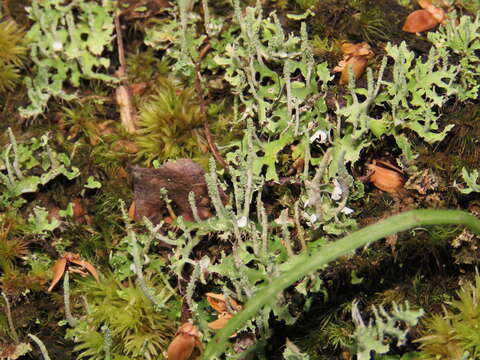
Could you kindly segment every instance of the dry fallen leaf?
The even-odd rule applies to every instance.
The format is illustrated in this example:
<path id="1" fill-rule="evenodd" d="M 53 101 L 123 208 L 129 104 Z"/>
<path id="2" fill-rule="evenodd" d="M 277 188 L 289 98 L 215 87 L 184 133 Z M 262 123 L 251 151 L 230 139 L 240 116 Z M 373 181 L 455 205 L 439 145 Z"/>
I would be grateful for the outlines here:
<path id="1" fill-rule="evenodd" d="M 225 298 L 224 294 L 206 293 L 207 300 L 214 310 L 218 311 L 218 319 L 208 324 L 208 327 L 213 330 L 217 330 L 222 329 L 233 316 L 233 314 L 229 310 Z M 232 311 L 239 311 L 243 308 L 233 299 L 228 297 L 228 302 Z"/>
<path id="2" fill-rule="evenodd" d="M 435 27 L 439 24 L 445 22 L 446 16 L 444 10 L 433 5 L 430 1 L 426 0 L 418 0 L 419 5 L 423 8 L 421 10 L 417 10 L 408 15 L 403 27 L 402 30 L 406 32 L 414 33 L 418 33 L 429 30 Z"/>
<path id="3" fill-rule="evenodd" d="M 32 350 L 31 344 L 22 342 L 20 343 L 8 345 L 4 345 L 3 349 L 0 349 L 0 359 L 16 360 Z"/>
<path id="4" fill-rule="evenodd" d="M 206 293 L 207 299 L 209 303 L 216 311 L 220 313 L 228 311 L 224 295 L 222 294 L 210 293 Z M 236 311 L 241 310 L 242 307 L 233 299 L 229 298 L 228 301 L 231 307 Z"/>
<path id="5" fill-rule="evenodd" d="M 168 347 L 167 352 L 167 356 L 168 360 L 192 360 L 198 358 L 203 352 L 203 346 L 200 340 L 200 333 L 197 327 L 190 323 L 183 323 L 177 331 L 173 340 Z"/>
<path id="6" fill-rule="evenodd" d="M 228 320 L 232 318 L 234 316 L 233 315 L 227 312 L 223 312 L 218 315 L 218 319 L 208 323 L 208 327 L 213 330 L 219 330 L 223 328 L 227 324 Z"/>
<path id="7" fill-rule="evenodd" d="M 54 265 L 53 270 L 53 275 L 51 284 L 48 290 L 50 292 L 60 280 L 66 270 L 68 271 L 80 273 L 82 276 L 86 276 L 86 273 L 81 270 L 85 269 L 94 276 L 97 281 L 99 281 L 99 275 L 97 271 L 93 265 L 86 261 L 80 259 L 80 255 L 74 253 L 66 252 L 63 257 L 58 260 Z M 80 269 L 72 267 L 71 269 L 68 269 L 69 262 L 80 266 Z"/>
<path id="8" fill-rule="evenodd" d="M 370 59 L 373 58 L 374 54 L 370 46 L 367 42 L 363 42 L 356 44 L 348 43 L 344 43 L 342 46 L 343 59 L 339 63 L 333 70 L 335 72 L 341 72 L 340 85 L 348 84 L 349 68 L 351 67 L 353 72 L 354 78 L 357 79 L 362 75 Z"/>
<path id="9" fill-rule="evenodd" d="M 369 181 L 373 183 L 373 185 L 382 190 L 389 193 L 396 192 L 402 188 L 405 182 L 405 175 L 402 170 L 391 164 L 387 162 L 379 160 L 374 160 L 373 163 L 368 165 L 368 168 L 370 172 L 369 177 Z"/>
<path id="10" fill-rule="evenodd" d="M 61 258 L 54 264 L 53 271 L 53 275 L 52 282 L 48 290 L 50 292 L 53 288 L 56 285 L 63 275 L 65 270 L 67 261 L 66 258 Z"/>

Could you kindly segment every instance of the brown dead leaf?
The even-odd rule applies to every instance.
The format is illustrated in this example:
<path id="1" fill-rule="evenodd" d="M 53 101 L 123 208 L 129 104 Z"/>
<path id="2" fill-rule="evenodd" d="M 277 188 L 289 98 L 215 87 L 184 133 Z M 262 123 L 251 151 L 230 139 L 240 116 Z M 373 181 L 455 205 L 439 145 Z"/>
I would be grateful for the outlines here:
<path id="1" fill-rule="evenodd" d="M 89 273 L 93 275 L 98 282 L 99 280 L 99 276 L 97 271 L 93 265 L 81 259 L 79 254 L 74 253 L 66 252 L 63 257 L 56 262 L 53 268 L 53 275 L 52 282 L 48 290 L 50 292 L 59 281 L 63 275 L 66 270 L 78 273 L 85 277 L 88 274 L 82 269 L 86 269 Z M 68 267 L 71 262 L 81 267 L 77 268 L 74 267 L 70 268 Z"/>
<path id="2" fill-rule="evenodd" d="M 25 343 L 21 342 L 23 343 L 14 344 L 6 346 L 2 349 L 0 351 L 0 359 L 2 359 L 15 360 L 24 355 L 32 350 L 32 348 L 30 344 L 29 343 Z"/>
<path id="3" fill-rule="evenodd" d="M 228 312 L 227 306 L 225 300 L 225 298 L 223 294 L 210 293 L 206 293 L 207 299 L 211 307 L 215 310 L 220 313 Z M 236 311 L 241 310 L 242 307 L 233 299 L 229 298 L 228 300 L 231 307 Z"/>
<path id="4" fill-rule="evenodd" d="M 97 271 L 93 265 L 86 261 L 82 260 L 72 259 L 70 261 L 88 270 L 89 273 L 93 275 L 96 280 L 99 281 L 99 275 Z"/>
<path id="5" fill-rule="evenodd" d="M 404 187 L 405 181 L 405 175 L 402 170 L 391 164 L 387 162 L 379 160 L 374 160 L 373 163 L 368 165 L 368 168 L 370 172 L 369 177 L 369 181 L 373 183 L 373 185 L 383 191 L 391 193 L 396 192 Z"/>
<path id="6" fill-rule="evenodd" d="M 219 313 L 217 320 L 212 322 L 208 323 L 208 327 L 213 330 L 217 330 L 222 329 L 233 316 L 233 315 L 228 309 L 227 304 L 225 300 L 225 296 L 222 294 L 210 293 L 206 293 L 207 300 L 213 309 Z M 228 302 L 232 310 L 236 312 L 242 310 L 242 306 L 233 299 L 228 297 Z M 236 334 L 232 335 L 235 336 Z"/>
<path id="7" fill-rule="evenodd" d="M 208 323 L 208 327 L 213 330 L 219 330 L 223 328 L 233 316 L 233 315 L 227 312 L 225 312 L 218 315 L 218 319 Z"/>
<path id="8" fill-rule="evenodd" d="M 136 207 L 135 205 L 135 201 L 132 201 L 132 202 L 129 208 L 128 213 L 128 217 L 132 220 L 136 219 L 135 218 L 135 211 Z"/>
<path id="9" fill-rule="evenodd" d="M 333 70 L 333 72 L 341 72 L 340 84 L 344 85 L 348 83 L 348 79 L 349 69 L 351 66 L 354 76 L 354 78 L 357 79 L 362 75 L 370 59 L 373 58 L 374 54 L 370 46 L 367 42 L 362 42 L 357 44 L 347 43 L 342 44 L 342 51 L 344 55 L 342 59 L 339 63 Z"/>
<path id="10" fill-rule="evenodd" d="M 198 358 L 203 352 L 203 346 L 200 340 L 200 333 L 197 327 L 191 323 L 187 322 L 180 326 L 175 335 L 175 337 L 168 347 L 167 352 L 167 358 L 170 360 L 193 360 Z"/>
<path id="11" fill-rule="evenodd" d="M 105 136 L 110 135 L 114 133 L 114 128 L 113 130 L 112 126 L 114 123 L 114 121 L 112 120 L 107 120 L 98 124 L 98 128 L 99 132 L 102 136 Z"/>
<path id="12" fill-rule="evenodd" d="M 403 31 L 413 33 L 418 33 L 432 29 L 439 24 L 444 24 L 446 20 L 446 15 L 445 11 L 441 8 L 435 6 L 428 0 L 417 0 L 422 10 L 417 10 L 409 14 L 402 28 Z"/>
<path id="13" fill-rule="evenodd" d="M 136 143 L 132 141 L 124 140 L 119 140 L 112 144 L 112 149 L 116 151 L 120 151 L 133 154 L 137 153 L 139 149 Z"/>
<path id="14" fill-rule="evenodd" d="M 142 82 L 140 83 L 135 83 L 130 85 L 130 89 L 132 93 L 132 95 L 140 95 L 144 93 L 146 89 L 148 84 L 146 82 Z"/>
<path id="15" fill-rule="evenodd" d="M 63 276 L 66 266 L 67 262 L 66 258 L 62 258 L 58 260 L 57 260 L 53 268 L 53 275 L 51 284 L 49 288 L 48 287 L 48 292 L 50 292 Z"/>

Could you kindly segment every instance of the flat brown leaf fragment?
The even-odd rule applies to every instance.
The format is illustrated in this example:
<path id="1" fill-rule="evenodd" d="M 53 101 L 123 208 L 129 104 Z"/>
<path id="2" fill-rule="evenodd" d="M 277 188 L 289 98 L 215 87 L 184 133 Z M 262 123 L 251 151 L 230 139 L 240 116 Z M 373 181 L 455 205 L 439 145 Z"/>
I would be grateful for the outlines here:
<path id="1" fill-rule="evenodd" d="M 344 85 L 348 84 L 349 68 L 351 67 L 355 79 L 360 78 L 368 64 L 368 61 L 373 58 L 374 54 L 370 46 L 367 42 L 362 42 L 357 44 L 347 43 L 342 44 L 342 53 L 344 54 L 342 59 L 339 63 L 333 70 L 333 72 L 341 72 L 340 84 Z"/>
<path id="2" fill-rule="evenodd" d="M 218 319 L 208 323 L 208 327 L 213 330 L 219 330 L 223 328 L 233 316 L 232 314 L 227 313 L 223 313 L 218 316 Z"/>
<path id="3" fill-rule="evenodd" d="M 206 293 L 207 299 L 207 300 L 213 309 L 220 313 L 226 312 L 228 311 L 224 295 L 222 294 L 210 293 Z M 228 300 L 231 307 L 236 311 L 241 310 L 242 307 L 234 300 L 230 298 Z"/>
<path id="4" fill-rule="evenodd" d="M 52 282 L 48 290 L 50 292 L 52 290 L 62 277 L 65 271 L 68 271 L 78 273 L 83 276 L 85 276 L 88 274 L 83 270 L 85 269 L 94 276 L 97 281 L 99 281 L 99 275 L 97 271 L 93 265 L 88 262 L 81 259 L 79 254 L 74 253 L 66 252 L 63 257 L 56 262 L 53 268 L 53 275 Z M 68 267 L 71 262 L 81 267 Z"/>
<path id="5" fill-rule="evenodd" d="M 52 282 L 48 290 L 50 292 L 63 276 L 66 266 L 67 262 L 66 258 L 62 258 L 58 260 L 57 260 L 53 268 L 53 275 Z"/>
<path id="6" fill-rule="evenodd" d="M 423 8 L 421 10 L 417 10 L 408 15 L 403 27 L 402 30 L 406 32 L 413 33 L 418 33 L 432 29 L 439 24 L 444 24 L 446 20 L 446 16 L 445 11 L 441 8 L 435 6 L 428 0 L 418 0 L 418 4 Z"/>
<path id="7" fill-rule="evenodd" d="M 213 309 L 219 313 L 217 320 L 212 322 L 208 323 L 208 327 L 213 330 L 218 330 L 222 329 L 233 316 L 232 312 L 229 312 L 225 297 L 223 294 L 207 293 L 207 300 Z M 233 299 L 228 297 L 228 302 L 230 306 L 231 310 L 236 312 L 242 310 L 242 306 Z"/>
<path id="8" fill-rule="evenodd" d="M 395 166 L 387 162 L 379 160 L 374 160 L 373 163 L 367 166 L 370 172 L 369 176 L 369 180 L 373 185 L 381 190 L 389 193 L 393 193 L 398 191 L 403 188 L 406 180 L 406 177 L 403 171 Z"/>
<path id="9" fill-rule="evenodd" d="M 2 349 L 0 349 L 0 359 L 16 360 L 32 350 L 32 348 L 30 344 L 29 343 L 25 343 L 21 342 L 23 343 L 14 344 L 6 346 Z"/>
<path id="10" fill-rule="evenodd" d="M 96 280 L 99 281 L 99 275 L 97 271 L 93 265 L 86 261 L 82 260 L 76 260 L 74 258 L 71 262 L 80 266 L 83 268 L 87 269 L 89 273 L 93 275 Z"/>
<path id="11" fill-rule="evenodd" d="M 175 335 L 175 337 L 168 347 L 167 352 L 167 356 L 168 360 L 193 360 L 199 358 L 203 352 L 203 346 L 199 339 L 201 335 L 197 327 L 190 322 L 186 322 L 180 326 Z"/>

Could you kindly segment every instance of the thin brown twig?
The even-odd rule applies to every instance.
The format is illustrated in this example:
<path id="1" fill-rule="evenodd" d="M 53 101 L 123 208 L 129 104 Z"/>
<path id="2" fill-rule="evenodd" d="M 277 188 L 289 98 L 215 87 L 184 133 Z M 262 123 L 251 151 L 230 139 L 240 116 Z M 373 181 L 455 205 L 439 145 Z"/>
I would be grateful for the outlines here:
<path id="1" fill-rule="evenodd" d="M 134 108 L 131 89 L 129 85 L 127 71 L 121 25 L 120 22 L 120 15 L 116 14 L 114 21 L 116 30 L 118 51 L 120 66 L 118 70 L 118 77 L 120 78 L 121 84 L 116 90 L 116 99 L 119 107 L 122 124 L 129 133 L 136 133 L 136 123 L 137 113 L 135 108 Z"/>
<path id="2" fill-rule="evenodd" d="M 209 146 L 211 152 L 217 161 L 223 168 L 227 169 L 227 164 L 223 158 L 220 154 L 217 147 L 213 140 L 213 139 L 208 122 L 208 116 L 206 108 L 205 101 L 200 81 L 200 63 L 196 61 L 195 68 L 195 88 L 197 93 L 199 97 L 201 111 L 204 116 L 204 130 L 207 142 Z"/>
<path id="3" fill-rule="evenodd" d="M 121 80 L 123 85 L 127 85 L 127 79 L 126 64 L 124 46 L 123 42 L 122 31 L 119 17 L 121 16 L 117 14 L 114 19 L 115 23 L 116 32 L 117 38 L 117 42 L 119 58 L 120 66 L 118 72 L 118 74 Z"/>

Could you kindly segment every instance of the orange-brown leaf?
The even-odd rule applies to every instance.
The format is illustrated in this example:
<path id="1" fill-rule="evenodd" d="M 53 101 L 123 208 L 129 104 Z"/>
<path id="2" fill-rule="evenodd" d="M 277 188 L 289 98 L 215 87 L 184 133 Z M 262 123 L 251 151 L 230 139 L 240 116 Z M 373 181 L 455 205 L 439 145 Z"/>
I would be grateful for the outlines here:
<path id="1" fill-rule="evenodd" d="M 370 181 L 378 188 L 386 192 L 393 193 L 399 191 L 403 186 L 405 182 L 405 177 L 402 171 L 395 166 L 389 163 L 382 161 L 377 160 L 372 164 L 368 165 L 368 169 L 373 173 L 370 176 Z"/>
<path id="2" fill-rule="evenodd" d="M 63 276 L 66 266 L 67 261 L 65 258 L 61 258 L 54 264 L 53 271 L 53 275 L 52 282 L 48 290 L 50 292 Z"/>
<path id="3" fill-rule="evenodd" d="M 82 267 L 86 269 L 94 276 L 97 281 L 99 281 L 99 275 L 97 271 L 93 265 L 88 262 L 83 260 L 71 259 L 70 261 L 81 266 Z"/>
<path id="4" fill-rule="evenodd" d="M 192 336 L 185 333 L 179 333 L 173 340 L 168 347 L 167 352 L 167 358 L 170 360 L 187 360 L 191 356 L 195 346 L 195 337 Z"/>
<path id="5" fill-rule="evenodd" d="M 212 293 L 206 293 L 207 299 L 211 307 L 215 310 L 220 313 L 227 311 L 227 308 L 225 302 L 224 295 L 220 294 Z"/>
<path id="6" fill-rule="evenodd" d="M 429 11 L 423 9 L 421 10 L 417 10 L 408 15 L 403 27 L 402 30 L 406 32 L 414 33 L 421 32 L 432 29 L 440 23 L 435 18 Z"/>
<path id="7" fill-rule="evenodd" d="M 206 293 L 207 299 L 208 303 L 209 302 L 213 309 L 220 313 L 228 312 L 227 306 L 225 300 L 225 298 L 223 294 L 210 293 Z M 228 299 L 228 300 L 233 310 L 241 310 L 242 307 L 235 300 L 231 298 Z"/>
<path id="8" fill-rule="evenodd" d="M 360 78 L 368 64 L 368 59 L 363 56 L 354 56 L 347 61 L 346 64 L 341 73 L 340 84 L 344 85 L 348 84 L 349 78 L 348 80 L 349 69 L 351 66 L 353 73 L 354 77 L 356 80 Z"/>
<path id="9" fill-rule="evenodd" d="M 219 315 L 218 319 L 212 322 L 208 323 L 208 327 L 213 330 L 218 330 L 222 329 L 233 316 L 233 315 L 227 312 L 224 312 Z"/>
<path id="10" fill-rule="evenodd" d="M 423 8 L 424 9 L 425 9 L 433 5 L 431 2 L 432 1 L 426 0 L 419 0 L 417 1 L 419 5 L 419 6 Z"/>

